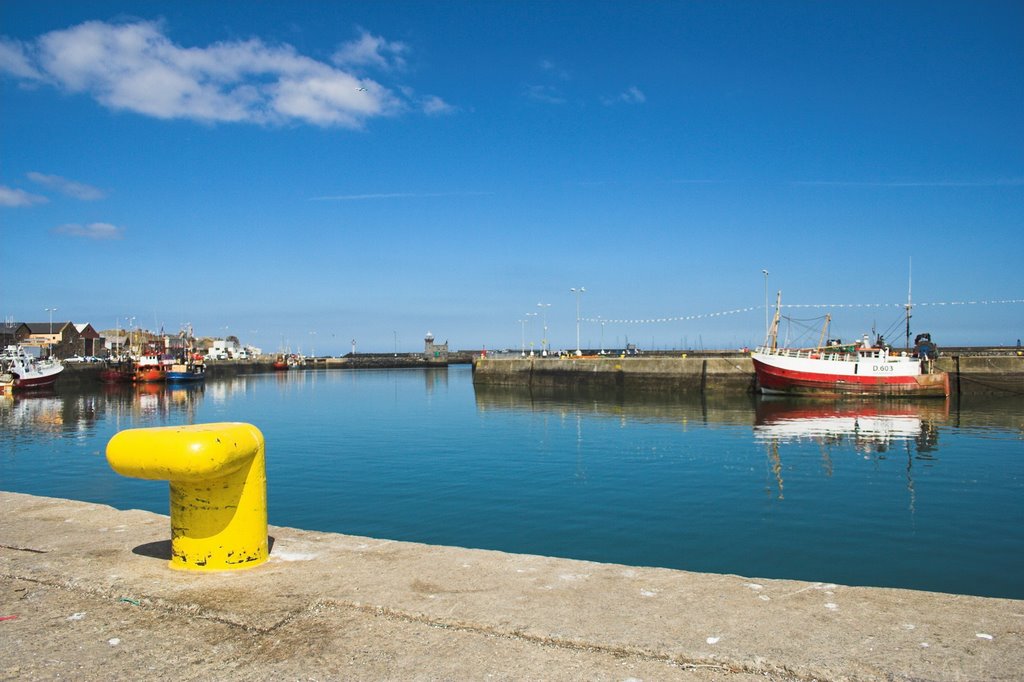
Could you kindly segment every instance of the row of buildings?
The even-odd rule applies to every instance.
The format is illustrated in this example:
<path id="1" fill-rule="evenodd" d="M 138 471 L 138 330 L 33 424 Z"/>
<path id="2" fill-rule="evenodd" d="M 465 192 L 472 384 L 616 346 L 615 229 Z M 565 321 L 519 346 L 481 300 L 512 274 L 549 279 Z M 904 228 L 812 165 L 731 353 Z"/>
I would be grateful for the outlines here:
<path id="1" fill-rule="evenodd" d="M 130 349 L 137 353 L 155 352 L 176 354 L 187 349 L 193 349 L 216 352 L 218 358 L 238 357 L 244 351 L 236 339 L 194 339 L 182 332 L 176 335 L 158 334 L 143 330 L 112 330 L 98 331 L 90 324 L 78 324 L 71 322 L 23 322 L 5 321 L 0 324 L 0 349 L 12 345 L 21 345 L 31 354 L 41 357 L 52 357 L 63 360 L 74 357 L 103 357 L 117 356 Z M 259 349 L 249 349 L 246 353 L 258 353 Z"/>
<path id="2" fill-rule="evenodd" d="M 63 359 L 77 355 L 84 357 L 107 355 L 106 341 L 102 335 L 89 324 L 75 324 L 71 322 L 23 322 L 5 321 L 0 326 L 0 347 L 18 344 L 28 349 L 35 349 L 40 357 L 54 357 Z"/>

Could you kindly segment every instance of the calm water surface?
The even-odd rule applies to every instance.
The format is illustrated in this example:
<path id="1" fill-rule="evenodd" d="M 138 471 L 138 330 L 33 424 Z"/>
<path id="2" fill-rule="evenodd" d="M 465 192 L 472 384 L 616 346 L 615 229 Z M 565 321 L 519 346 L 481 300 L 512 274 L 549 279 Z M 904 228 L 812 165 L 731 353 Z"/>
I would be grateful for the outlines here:
<path id="1" fill-rule="evenodd" d="M 111 472 L 104 458 L 105 443 L 121 428 L 242 420 L 257 425 L 266 435 L 270 524 L 385 538 L 690 570 L 1024 598 L 1024 399 L 989 398 L 963 402 L 841 403 L 765 400 L 749 396 L 707 397 L 538 394 L 515 388 L 474 388 L 468 366 L 445 370 L 303 371 L 240 377 L 186 389 L 118 387 L 0 400 L 0 489 L 167 513 L 167 483 L 126 479 Z"/>

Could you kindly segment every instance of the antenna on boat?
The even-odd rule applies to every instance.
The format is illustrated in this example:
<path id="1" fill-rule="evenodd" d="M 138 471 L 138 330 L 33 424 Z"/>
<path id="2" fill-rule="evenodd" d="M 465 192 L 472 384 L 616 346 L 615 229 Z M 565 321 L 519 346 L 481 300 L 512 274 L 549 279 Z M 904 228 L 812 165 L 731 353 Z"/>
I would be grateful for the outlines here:
<path id="1" fill-rule="evenodd" d="M 910 256 L 908 264 L 908 292 L 907 303 L 905 307 L 906 313 L 906 350 L 910 350 L 910 337 L 911 333 L 910 329 L 910 325 L 912 302 L 911 298 L 912 284 L 912 256 Z"/>

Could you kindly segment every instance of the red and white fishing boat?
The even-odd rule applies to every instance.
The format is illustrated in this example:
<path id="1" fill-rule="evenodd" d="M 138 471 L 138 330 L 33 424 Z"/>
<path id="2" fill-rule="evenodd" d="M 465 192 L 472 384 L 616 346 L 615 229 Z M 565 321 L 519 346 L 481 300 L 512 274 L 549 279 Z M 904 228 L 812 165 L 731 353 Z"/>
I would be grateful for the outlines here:
<path id="1" fill-rule="evenodd" d="M 165 381 L 168 370 L 173 365 L 174 361 L 173 357 L 157 354 L 147 354 L 138 358 L 135 363 L 134 374 L 133 380 L 137 383 L 146 383 L 161 382 Z"/>
<path id="2" fill-rule="evenodd" d="M 948 373 L 934 370 L 932 358 L 893 352 L 887 347 L 873 347 L 866 343 L 843 346 L 818 346 L 814 348 L 778 348 L 777 343 L 779 308 L 778 304 L 766 345 L 756 349 L 751 355 L 760 392 L 766 394 L 800 395 L 826 397 L 857 396 L 900 397 L 947 397 L 950 393 Z M 823 330 L 822 341 L 826 334 Z"/>
<path id="3" fill-rule="evenodd" d="M 0 394 L 9 394 L 16 391 L 51 388 L 64 368 L 60 362 L 52 359 L 38 360 L 28 355 L 21 346 L 13 345 L 5 348 L 0 355 Z"/>

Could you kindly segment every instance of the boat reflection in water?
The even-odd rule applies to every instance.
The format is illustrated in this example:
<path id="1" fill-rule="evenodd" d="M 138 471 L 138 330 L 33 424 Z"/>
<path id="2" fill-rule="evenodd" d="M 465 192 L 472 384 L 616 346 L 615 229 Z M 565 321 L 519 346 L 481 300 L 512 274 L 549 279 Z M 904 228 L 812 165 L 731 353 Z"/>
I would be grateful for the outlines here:
<path id="1" fill-rule="evenodd" d="M 948 421 L 950 401 L 892 402 L 864 401 L 808 402 L 804 400 L 768 399 L 757 401 L 756 420 L 753 428 L 755 441 L 768 444 L 771 467 L 775 476 L 779 499 L 784 499 L 783 488 L 781 445 L 818 443 L 821 453 L 825 474 L 831 478 L 833 471 L 832 449 L 860 452 L 865 459 L 887 459 L 892 452 L 907 455 L 907 487 L 913 496 L 912 468 L 914 460 L 935 462 L 934 452 L 938 449 L 939 426 Z"/>
<path id="2" fill-rule="evenodd" d="M 133 425 L 156 426 L 174 423 L 193 423 L 203 399 L 203 383 L 177 387 L 160 384 L 105 384 L 88 393 L 60 393 L 50 390 L 3 397 L 0 401 L 0 429 L 6 436 L 17 439 L 21 433 L 26 437 L 36 437 L 40 434 L 87 436 L 93 433 L 101 422 L 109 419 L 118 429 Z"/>
<path id="3" fill-rule="evenodd" d="M 885 452 L 895 442 L 913 441 L 919 452 L 931 452 L 937 443 L 937 423 L 947 421 L 949 414 L 949 400 L 917 403 L 898 402 L 884 403 L 873 401 L 863 403 L 844 401 L 832 403 L 762 399 L 757 406 L 754 433 L 755 439 L 788 442 L 811 439 L 821 442 L 850 442 L 861 452 Z"/>

